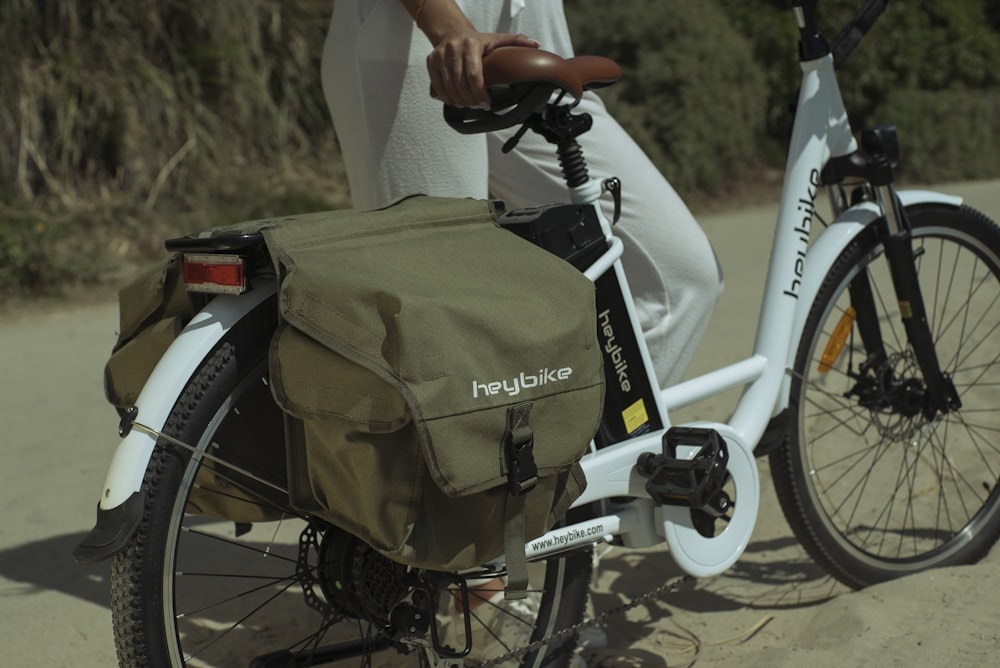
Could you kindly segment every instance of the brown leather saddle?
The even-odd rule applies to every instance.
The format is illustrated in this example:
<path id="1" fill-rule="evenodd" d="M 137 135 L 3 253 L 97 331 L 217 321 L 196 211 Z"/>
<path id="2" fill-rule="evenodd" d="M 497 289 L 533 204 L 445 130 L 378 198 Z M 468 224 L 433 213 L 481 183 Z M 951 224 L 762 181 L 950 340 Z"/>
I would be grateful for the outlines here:
<path id="1" fill-rule="evenodd" d="M 586 55 L 567 58 L 536 48 L 511 46 L 498 48 L 483 59 L 484 79 L 491 98 L 490 110 L 445 106 L 445 118 L 449 125 L 460 132 L 467 134 L 493 131 L 524 123 L 531 115 L 541 111 L 554 96 L 570 96 L 575 104 L 585 91 L 610 86 L 621 78 L 622 70 L 616 62 L 605 57 Z"/>
<path id="2" fill-rule="evenodd" d="M 484 78 L 488 87 L 524 84 L 550 84 L 579 99 L 584 91 L 611 85 L 621 78 L 622 70 L 618 64 L 606 57 L 586 55 L 565 59 L 555 54 L 535 48 L 517 47 L 502 47 L 490 53 L 484 60 Z"/>

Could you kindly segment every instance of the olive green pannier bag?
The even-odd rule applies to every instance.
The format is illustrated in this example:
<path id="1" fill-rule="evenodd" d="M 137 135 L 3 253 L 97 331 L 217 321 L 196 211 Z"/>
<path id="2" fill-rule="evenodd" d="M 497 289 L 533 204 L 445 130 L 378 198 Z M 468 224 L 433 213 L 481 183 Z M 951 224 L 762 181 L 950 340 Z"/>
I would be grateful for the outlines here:
<path id="1" fill-rule="evenodd" d="M 292 505 L 347 529 L 394 560 L 440 571 L 479 566 L 506 553 L 511 590 L 523 589 L 525 542 L 551 529 L 586 486 L 579 462 L 597 428 L 603 403 L 604 375 L 597 341 L 594 284 L 566 262 L 499 227 L 489 201 L 420 197 L 373 212 L 308 216 L 262 229 L 279 273 L 279 310 L 283 322 L 272 344 L 270 359 L 273 394 L 287 415 L 288 473 Z"/>
<path id="2" fill-rule="evenodd" d="M 194 306 L 181 278 L 180 257 L 173 257 L 147 270 L 119 291 L 119 323 L 118 338 L 105 368 L 105 394 L 111 404 L 122 410 L 133 405 L 139 393 L 158 361 L 194 314 Z"/>
<path id="3" fill-rule="evenodd" d="M 412 566 L 440 570 L 473 568 L 506 554 L 512 590 L 524 589 L 524 544 L 554 526 L 587 484 L 578 463 L 598 427 L 604 392 L 602 357 L 597 342 L 593 284 L 565 261 L 499 227 L 490 202 L 417 196 L 377 211 L 341 210 L 246 223 L 214 232 L 262 232 L 279 279 L 279 324 L 269 355 L 272 393 L 284 412 L 289 503 L 297 509 L 325 519 L 354 534 L 389 557 Z M 121 409 L 131 405 L 150 371 L 195 308 L 184 292 L 176 257 L 121 291 L 122 332 L 105 372 L 108 398 Z M 255 504 L 210 471 L 189 500 L 188 511 L 244 522 L 278 519 L 266 504 Z"/>

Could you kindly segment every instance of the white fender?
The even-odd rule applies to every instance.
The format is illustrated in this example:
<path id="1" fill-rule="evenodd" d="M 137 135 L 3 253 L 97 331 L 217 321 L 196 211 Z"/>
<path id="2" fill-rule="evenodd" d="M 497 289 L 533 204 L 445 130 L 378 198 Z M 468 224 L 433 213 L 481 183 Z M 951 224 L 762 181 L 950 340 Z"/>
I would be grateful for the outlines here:
<path id="1" fill-rule="evenodd" d="M 157 431 L 162 429 L 169 414 L 187 383 L 203 360 L 238 321 L 275 292 L 274 280 L 262 280 L 253 282 L 253 289 L 239 296 L 221 295 L 211 300 L 207 306 L 192 319 L 162 357 L 144 386 L 135 404 L 138 411 L 135 421 Z M 111 461 L 99 504 L 100 510 L 109 510 L 119 506 L 140 489 L 155 443 L 154 437 L 133 428 L 121 441 Z"/>
<path id="2" fill-rule="evenodd" d="M 801 333 L 803 326 L 824 279 L 839 256 L 861 231 L 880 217 L 880 211 L 874 203 L 864 202 L 851 207 L 830 225 L 810 247 L 806 255 L 805 268 L 795 316 L 794 332 Z M 925 190 L 905 190 L 898 193 L 904 207 L 926 204 L 941 204 L 958 208 L 963 201 L 961 197 Z M 788 406 L 791 377 L 786 372 L 775 413 L 776 414 Z M 786 361 L 786 369 L 792 369 L 800 341 L 796 338 L 790 344 Z"/>

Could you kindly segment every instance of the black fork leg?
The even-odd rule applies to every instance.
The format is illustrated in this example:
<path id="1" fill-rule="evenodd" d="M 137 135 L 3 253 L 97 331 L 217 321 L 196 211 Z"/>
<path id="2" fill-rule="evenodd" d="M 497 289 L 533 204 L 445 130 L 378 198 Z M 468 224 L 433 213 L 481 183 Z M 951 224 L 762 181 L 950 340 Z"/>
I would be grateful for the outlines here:
<path id="1" fill-rule="evenodd" d="M 888 224 L 883 230 L 883 242 L 893 284 L 907 338 L 923 376 L 927 394 L 925 413 L 928 420 L 938 413 L 946 413 L 961 408 L 961 402 L 956 389 L 949 376 L 941 369 L 919 283 L 911 231 L 903 209 L 891 185 L 881 189 L 880 195 Z"/>
<path id="2" fill-rule="evenodd" d="M 857 315 L 855 320 L 866 354 L 865 364 L 869 366 L 877 366 L 882 364 L 887 358 L 878 318 L 878 311 L 876 307 L 868 271 L 864 270 L 853 279 L 849 285 L 849 290 L 851 305 Z"/>

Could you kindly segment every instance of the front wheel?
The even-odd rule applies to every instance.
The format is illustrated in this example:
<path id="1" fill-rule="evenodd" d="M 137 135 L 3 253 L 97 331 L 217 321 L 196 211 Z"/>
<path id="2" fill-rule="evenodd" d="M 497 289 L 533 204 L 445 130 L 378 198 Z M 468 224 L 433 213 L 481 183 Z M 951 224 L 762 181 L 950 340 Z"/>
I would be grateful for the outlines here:
<path id="1" fill-rule="evenodd" d="M 906 210 L 913 229 L 914 255 L 933 340 L 941 367 L 957 388 L 962 407 L 943 414 L 925 410 L 926 386 L 906 337 L 882 247 L 872 227 L 861 234 L 844 251 L 822 284 L 805 326 L 792 373 L 788 440 L 770 456 L 778 500 L 795 534 L 813 558 L 844 584 L 858 588 L 934 567 L 973 563 L 983 557 L 1000 535 L 1000 237 L 997 225 L 971 208 L 922 205 Z M 877 318 L 861 316 L 872 309 L 854 308 L 866 292 Z M 885 352 L 874 356 L 864 340 L 881 340 Z"/>
<path id="2" fill-rule="evenodd" d="M 123 552 L 115 557 L 112 569 L 112 614 L 120 665 L 180 668 L 184 666 L 388 666 L 427 665 L 428 632 L 409 633 L 398 621 L 414 611 L 415 597 L 426 596 L 427 588 L 414 587 L 412 571 L 389 560 L 346 532 L 290 507 L 283 492 L 285 458 L 282 416 L 268 389 L 267 351 L 276 323 L 276 306 L 273 297 L 239 322 L 200 366 L 182 391 L 163 432 L 194 447 L 196 454 L 161 441 L 149 464 L 142 488 L 146 503 L 141 523 Z M 590 571 L 590 555 L 579 552 L 533 565 L 531 604 L 514 615 L 485 602 L 472 617 L 473 638 L 488 638 L 472 649 L 479 663 L 578 623 L 582 617 Z M 574 644 L 569 638 L 503 666 L 562 667 L 569 662 Z M 438 593 L 443 611 L 453 591 L 443 586 Z M 253 474 L 250 478 L 218 463 L 219 458 Z M 479 620 L 489 620 L 490 632 L 477 632 Z"/>

